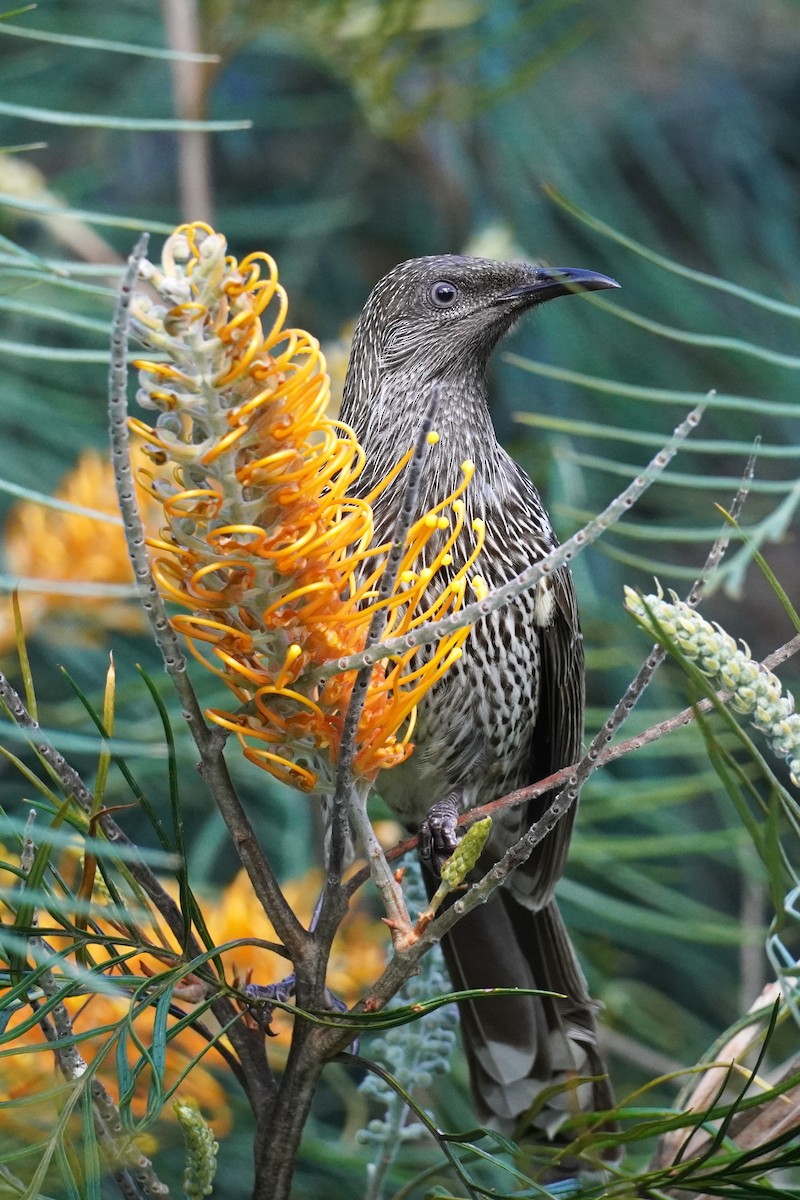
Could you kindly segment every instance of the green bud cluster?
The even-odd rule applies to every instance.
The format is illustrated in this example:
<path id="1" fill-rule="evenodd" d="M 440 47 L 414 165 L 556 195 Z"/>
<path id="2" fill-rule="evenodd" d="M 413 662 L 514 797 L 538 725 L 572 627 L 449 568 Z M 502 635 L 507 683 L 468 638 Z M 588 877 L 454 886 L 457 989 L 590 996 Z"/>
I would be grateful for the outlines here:
<path id="1" fill-rule="evenodd" d="M 731 692 L 731 705 L 738 712 L 752 716 L 754 727 L 767 737 L 775 754 L 787 759 L 792 782 L 800 788 L 800 720 L 791 693 L 785 693 L 778 678 L 752 658 L 749 648 L 743 641 L 740 645 L 720 627 L 707 621 L 673 592 L 667 600 L 662 592 L 642 596 L 626 586 L 625 605 L 643 628 L 661 643 L 672 643 L 712 681 L 715 687 Z"/>
<path id="2" fill-rule="evenodd" d="M 459 886 L 477 862 L 491 830 L 492 822 L 491 817 L 485 817 L 472 825 L 458 844 L 454 852 L 441 868 L 441 881 L 451 890 Z"/>
<path id="3" fill-rule="evenodd" d="M 182 1182 L 182 1186 L 187 1200 L 201 1200 L 212 1193 L 218 1147 L 212 1130 L 205 1120 L 194 1102 L 175 1100 L 174 1109 L 183 1133 L 186 1150 L 186 1163 Z"/>

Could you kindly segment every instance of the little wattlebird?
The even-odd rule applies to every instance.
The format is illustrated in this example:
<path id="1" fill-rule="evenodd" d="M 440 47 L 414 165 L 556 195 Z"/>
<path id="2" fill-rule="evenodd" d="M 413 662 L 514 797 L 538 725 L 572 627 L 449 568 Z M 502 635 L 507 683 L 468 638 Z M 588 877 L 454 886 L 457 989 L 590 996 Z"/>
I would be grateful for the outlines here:
<path id="1" fill-rule="evenodd" d="M 433 508 L 458 486 L 466 458 L 476 469 L 465 494 L 467 519 L 452 555 L 455 571 L 473 548 L 472 518 L 484 519 L 487 538 L 476 567 L 490 589 L 510 579 L 558 545 L 552 526 L 532 481 L 499 445 L 488 410 L 486 370 L 492 351 L 523 313 L 557 296 L 620 286 L 614 280 L 590 271 L 546 268 L 455 256 L 435 256 L 406 261 L 380 280 L 370 296 L 355 329 L 341 413 L 367 453 L 358 491 L 367 495 L 413 443 L 434 392 L 440 396 L 433 423 L 440 440 L 427 456 L 421 480 L 417 516 Z M 406 827 L 419 832 L 422 860 L 435 872 L 457 844 L 456 821 L 461 814 L 544 777 L 579 758 L 583 734 L 585 656 L 570 570 L 564 568 L 474 626 L 459 659 L 419 705 L 414 733 L 415 750 L 404 764 L 380 773 L 375 788 Z M 565 999 L 531 996 L 485 998 L 460 1004 L 462 1034 L 479 1120 L 505 1133 L 556 1136 L 567 1115 L 609 1109 L 613 1100 L 598 1045 L 593 1003 L 552 892 L 565 866 L 574 808 L 485 904 L 474 909 L 442 940 L 445 959 L 455 989 L 514 987 L 560 992 Z M 497 860 L 545 810 L 550 797 L 497 812 L 482 866 Z M 389 540 L 403 495 L 401 478 L 375 501 L 376 544 Z"/>

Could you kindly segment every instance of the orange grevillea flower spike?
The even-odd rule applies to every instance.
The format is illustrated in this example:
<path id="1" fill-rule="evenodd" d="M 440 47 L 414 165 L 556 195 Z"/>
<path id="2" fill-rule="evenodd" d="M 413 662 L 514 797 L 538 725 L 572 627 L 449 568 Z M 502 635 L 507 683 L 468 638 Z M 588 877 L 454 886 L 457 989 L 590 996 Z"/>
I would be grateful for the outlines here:
<path id="1" fill-rule="evenodd" d="M 132 329 L 155 357 L 139 362 L 141 406 L 160 411 L 154 425 L 130 421 L 159 471 L 139 470 L 139 481 L 164 509 L 162 535 L 150 539 L 155 580 L 164 598 L 184 609 L 172 619 L 197 658 L 225 682 L 239 702 L 235 711 L 209 710 L 208 717 L 237 734 L 247 757 L 281 779 L 309 791 L 332 788 L 342 725 L 356 673 L 347 671 L 321 683 L 315 673 L 323 665 L 364 648 L 389 546 L 374 546 L 371 502 L 407 466 L 411 450 L 367 499 L 355 497 L 349 491 L 363 468 L 364 454 L 349 427 L 328 417 L 329 381 L 319 343 L 306 332 L 286 326 L 288 302 L 272 258 L 260 252 L 239 260 L 228 254 L 225 238 L 204 224 L 181 225 L 165 244 L 160 267 L 145 261 L 141 274 L 151 290 L 137 293 L 132 308 Z M 395 636 L 462 607 L 468 585 L 480 597 L 486 589 L 478 576 L 470 578 L 484 535 L 476 522 L 474 552 L 459 573 L 439 569 L 451 565 L 448 550 L 464 522 L 463 494 L 473 469 L 465 462 L 463 482 L 446 503 L 421 518 L 409 530 L 396 586 L 380 606 L 385 615 L 384 637 Z M 458 656 L 468 628 L 447 634 L 426 652 L 412 650 L 378 663 L 373 673 L 356 738 L 355 773 L 365 780 L 409 756 L 416 703 Z M 435 534 L 444 548 L 423 570 L 421 552 Z"/>

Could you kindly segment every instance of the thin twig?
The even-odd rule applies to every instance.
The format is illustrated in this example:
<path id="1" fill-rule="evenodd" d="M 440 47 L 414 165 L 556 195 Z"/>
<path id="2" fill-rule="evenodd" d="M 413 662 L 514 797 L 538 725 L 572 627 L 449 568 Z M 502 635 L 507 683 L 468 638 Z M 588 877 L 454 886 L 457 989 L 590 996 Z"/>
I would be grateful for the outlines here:
<path id="1" fill-rule="evenodd" d="M 724 524 L 708 555 L 700 575 L 693 585 L 687 597 L 687 603 L 694 608 L 700 602 L 710 579 L 718 568 L 730 544 L 733 525 L 741 515 L 748 496 L 755 474 L 758 447 L 761 438 L 757 438 L 744 470 L 741 483 L 734 498 L 729 515 L 731 519 Z"/>
<path id="2" fill-rule="evenodd" d="M 400 946 L 415 936 L 401 888 L 390 866 L 385 853 L 376 835 L 366 807 L 371 784 L 364 782 L 355 786 L 350 811 L 350 817 L 361 851 L 366 857 L 371 878 L 382 898 L 387 915 L 384 919 L 391 932 L 393 945 Z"/>

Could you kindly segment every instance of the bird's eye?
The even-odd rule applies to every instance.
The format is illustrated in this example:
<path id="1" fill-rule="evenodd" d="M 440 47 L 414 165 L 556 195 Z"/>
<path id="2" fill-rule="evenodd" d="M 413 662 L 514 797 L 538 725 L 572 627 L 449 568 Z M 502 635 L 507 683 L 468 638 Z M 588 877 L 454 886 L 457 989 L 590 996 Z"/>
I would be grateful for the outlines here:
<path id="1" fill-rule="evenodd" d="M 434 305 L 440 308 L 446 308 L 452 306 L 458 297 L 458 290 L 453 284 L 448 281 L 440 281 L 433 284 L 430 290 L 430 298 Z"/>

